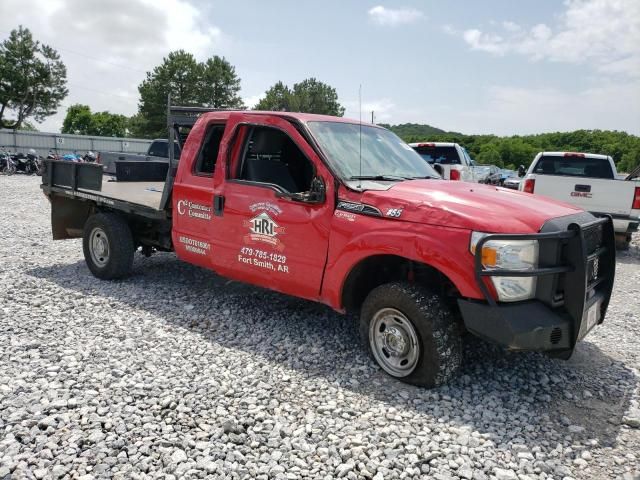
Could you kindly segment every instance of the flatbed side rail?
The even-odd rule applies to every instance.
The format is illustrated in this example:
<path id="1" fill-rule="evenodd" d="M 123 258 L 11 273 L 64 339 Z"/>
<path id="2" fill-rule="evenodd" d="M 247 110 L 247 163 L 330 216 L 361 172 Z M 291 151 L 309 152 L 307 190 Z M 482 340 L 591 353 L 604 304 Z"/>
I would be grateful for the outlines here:
<path id="1" fill-rule="evenodd" d="M 85 163 L 46 159 L 44 164 L 45 170 L 42 176 L 42 184 L 46 186 L 53 187 L 69 188 L 71 190 L 84 189 L 96 191 L 101 191 L 103 171 L 102 165 L 91 163 Z"/>
<path id="2" fill-rule="evenodd" d="M 43 174 L 41 187 L 44 193 L 49 196 L 55 195 L 84 202 L 93 202 L 99 205 L 126 213 L 138 215 L 152 219 L 166 219 L 166 213 L 162 210 L 157 210 L 150 207 L 108 197 L 101 194 L 102 190 L 102 180 L 103 176 L 102 165 L 89 163 L 80 163 L 47 159 L 45 163 L 45 170 Z M 57 207 L 53 207 L 52 214 L 56 214 Z"/>

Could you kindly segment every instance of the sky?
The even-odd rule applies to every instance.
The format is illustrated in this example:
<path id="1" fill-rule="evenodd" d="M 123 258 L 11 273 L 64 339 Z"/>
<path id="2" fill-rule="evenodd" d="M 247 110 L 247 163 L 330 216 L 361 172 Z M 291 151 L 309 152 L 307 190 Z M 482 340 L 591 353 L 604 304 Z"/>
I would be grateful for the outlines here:
<path id="1" fill-rule="evenodd" d="M 280 80 L 290 85 L 312 76 L 335 87 L 348 117 L 360 118 L 358 92 L 361 85 L 363 119 L 370 119 L 372 109 L 376 122 L 395 124 L 413 122 L 469 134 L 490 133 L 501 135 L 525 134 L 582 129 L 613 129 L 640 135 L 640 0 L 519 0 L 450 1 L 332 0 L 312 1 L 288 0 L 0 0 L 0 40 L 20 24 L 29 28 L 36 38 L 58 50 L 68 69 L 69 94 L 57 114 L 36 127 L 43 131 L 59 131 L 67 106 L 76 103 L 89 104 L 93 111 L 108 111 L 129 115 L 137 112 L 138 85 L 169 51 L 183 48 L 202 60 L 214 55 L 224 56 L 235 66 L 242 85 L 241 95 L 249 107 L 255 104 L 268 88 Z"/>

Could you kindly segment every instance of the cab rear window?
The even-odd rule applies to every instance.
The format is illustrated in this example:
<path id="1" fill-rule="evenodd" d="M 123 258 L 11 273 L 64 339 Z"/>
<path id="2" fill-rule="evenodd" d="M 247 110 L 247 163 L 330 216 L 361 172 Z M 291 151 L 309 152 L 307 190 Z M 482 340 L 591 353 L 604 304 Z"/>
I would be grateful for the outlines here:
<path id="1" fill-rule="evenodd" d="M 413 149 L 425 160 L 431 164 L 460 164 L 461 162 L 457 149 L 452 146 L 417 146 Z"/>
<path id="2" fill-rule="evenodd" d="M 547 175 L 568 176 L 594 178 L 611 179 L 615 178 L 608 159 L 568 157 L 550 156 L 542 156 L 539 160 L 534 169 L 533 173 Z"/>
<path id="3" fill-rule="evenodd" d="M 148 156 L 154 156 L 159 157 L 168 158 L 168 142 L 164 141 L 159 141 L 157 142 L 153 142 L 148 152 Z M 180 148 L 178 144 L 174 142 L 174 158 L 179 160 L 180 156 Z"/>

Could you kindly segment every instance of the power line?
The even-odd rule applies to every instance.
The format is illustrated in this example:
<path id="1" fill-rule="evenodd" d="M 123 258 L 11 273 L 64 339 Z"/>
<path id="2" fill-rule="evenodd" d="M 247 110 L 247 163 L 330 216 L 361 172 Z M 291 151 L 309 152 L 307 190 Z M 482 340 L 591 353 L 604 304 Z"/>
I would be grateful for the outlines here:
<path id="1" fill-rule="evenodd" d="M 75 50 L 59 47 L 57 46 L 53 49 L 65 52 L 80 56 L 97 62 L 106 64 L 133 71 L 140 73 L 146 74 L 148 72 L 121 63 L 111 62 L 107 60 L 82 53 Z M 2 31 L 3 35 L 10 35 L 10 32 Z"/>
<path id="2" fill-rule="evenodd" d="M 132 97 L 127 95 L 119 94 L 111 92 L 108 92 L 87 87 L 80 85 L 74 82 L 68 82 L 68 84 L 75 87 L 96 93 L 104 95 L 118 97 L 126 99 L 130 101 L 132 100 Z"/>
<path id="3" fill-rule="evenodd" d="M 58 48 L 58 50 L 69 53 L 77 55 L 97 62 L 106 64 L 126 69 L 140 73 L 146 74 L 147 72 L 139 69 L 133 68 L 129 66 L 123 64 L 112 62 L 106 60 L 91 56 L 72 50 L 64 48 Z"/>

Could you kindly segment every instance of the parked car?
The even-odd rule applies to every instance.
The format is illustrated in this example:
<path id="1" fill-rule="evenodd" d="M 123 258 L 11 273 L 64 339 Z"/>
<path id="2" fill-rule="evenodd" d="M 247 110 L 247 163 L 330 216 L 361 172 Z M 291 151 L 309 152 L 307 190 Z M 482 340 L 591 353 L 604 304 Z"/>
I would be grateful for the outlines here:
<path id="1" fill-rule="evenodd" d="M 497 166 L 493 165 L 477 165 L 473 167 L 475 174 L 476 179 L 478 183 L 482 183 L 494 185 L 500 185 L 501 175 L 500 170 Z"/>
<path id="2" fill-rule="evenodd" d="M 521 178 L 517 177 L 507 177 L 503 182 L 502 186 L 509 189 L 518 190 L 521 182 Z"/>
<path id="3" fill-rule="evenodd" d="M 457 180 L 469 182 L 473 182 L 477 181 L 473 168 L 473 164 L 471 159 L 465 149 L 457 143 L 435 142 L 409 143 L 409 145 L 441 175 L 445 180 Z"/>
<path id="4" fill-rule="evenodd" d="M 102 164 L 105 172 L 112 175 L 116 174 L 116 161 L 141 162 L 150 162 L 152 161 L 167 162 L 168 156 L 168 139 L 155 139 L 149 146 L 147 153 L 133 153 L 111 152 L 100 152 L 97 158 L 97 162 Z M 178 143 L 174 143 L 174 154 L 175 158 L 180 158 L 180 149 Z"/>
<path id="5" fill-rule="evenodd" d="M 610 156 L 588 153 L 566 152 L 541 152 L 536 155 L 519 188 L 522 191 L 546 196 L 572 204 L 589 211 L 597 216 L 610 215 L 613 219 L 618 248 L 624 249 L 628 248 L 632 233 L 638 230 L 640 222 L 640 187 L 637 182 L 618 179 L 615 164 Z"/>
<path id="6" fill-rule="evenodd" d="M 190 128 L 179 164 L 171 157 L 167 183 L 105 181 L 101 167 L 90 163 L 74 164 L 47 159 L 42 189 L 51 201 L 53 239 L 83 237 L 83 251 L 89 270 L 100 279 L 120 278 L 130 273 L 136 248 L 150 256 L 155 250 L 174 251 L 180 260 L 217 272 L 221 275 L 327 305 L 340 312 L 360 312 L 359 331 L 365 346 L 382 369 L 396 379 L 430 388 L 442 384 L 454 376 L 461 364 L 463 333 L 467 331 L 511 350 L 533 350 L 568 359 L 578 342 L 605 318 L 614 280 L 615 254 L 612 222 L 608 217 L 599 219 L 577 207 L 540 196 L 529 196 L 488 186 L 441 180 L 433 168 L 393 133 L 381 127 L 339 117 L 288 112 L 206 111 L 193 118 L 194 107 L 184 107 L 191 117 L 180 116 L 181 109 L 170 106 L 168 122 L 174 129 Z"/>
<path id="7" fill-rule="evenodd" d="M 500 172 L 499 185 L 503 185 L 505 180 L 508 178 L 518 177 L 518 173 L 516 171 L 508 169 L 500 169 Z"/>

